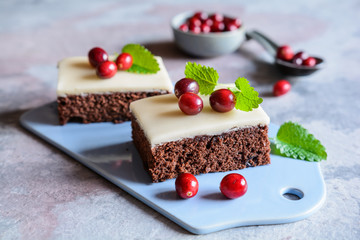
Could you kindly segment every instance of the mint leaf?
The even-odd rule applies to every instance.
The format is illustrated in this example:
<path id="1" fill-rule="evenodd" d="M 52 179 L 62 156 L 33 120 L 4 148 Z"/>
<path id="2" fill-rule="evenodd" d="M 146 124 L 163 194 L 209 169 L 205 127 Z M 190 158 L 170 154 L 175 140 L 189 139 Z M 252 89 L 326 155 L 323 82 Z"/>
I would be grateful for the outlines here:
<path id="1" fill-rule="evenodd" d="M 258 97 L 258 92 L 255 91 L 253 87 L 251 87 L 247 79 L 242 77 L 243 78 L 239 78 L 235 81 L 235 85 L 238 90 L 232 90 L 236 98 L 235 108 L 239 110 L 245 111 L 247 112 L 259 107 L 259 103 L 260 105 L 264 99 Z"/>
<path id="2" fill-rule="evenodd" d="M 280 152 L 288 157 L 309 161 L 316 162 L 327 159 L 327 155 L 325 147 L 311 134 L 304 128 L 300 125 L 289 121 L 281 125 L 275 138 L 275 142 L 276 148 L 280 150 Z"/>
<path id="3" fill-rule="evenodd" d="M 219 77 L 218 73 L 217 72 L 214 68 L 203 66 L 199 64 L 188 62 L 187 63 L 185 67 L 185 77 L 188 78 L 194 79 L 199 85 L 199 93 L 205 95 L 209 95 L 213 92 L 215 87 L 217 84 Z"/>
<path id="4" fill-rule="evenodd" d="M 139 44 L 128 44 L 123 47 L 122 52 L 123 53 L 129 53 L 133 58 L 133 64 L 131 68 L 126 71 L 130 72 L 146 74 L 149 74 L 158 72 L 160 70 L 159 65 L 153 54 L 147 49 L 141 45 Z"/>
<path id="5" fill-rule="evenodd" d="M 157 72 L 149 72 L 149 69 L 148 68 L 144 68 L 140 66 L 133 63 L 133 64 L 130 69 L 126 70 L 129 72 L 144 74 L 155 73 Z"/>

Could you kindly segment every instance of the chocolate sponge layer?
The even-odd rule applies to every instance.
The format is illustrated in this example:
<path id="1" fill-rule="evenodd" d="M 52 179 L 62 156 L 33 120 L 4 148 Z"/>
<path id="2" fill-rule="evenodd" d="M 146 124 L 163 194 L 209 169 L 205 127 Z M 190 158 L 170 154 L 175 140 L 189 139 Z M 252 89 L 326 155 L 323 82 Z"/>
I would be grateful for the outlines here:
<path id="1" fill-rule="evenodd" d="M 69 121 L 73 121 L 85 123 L 102 122 L 106 122 L 111 121 L 115 123 L 119 123 L 131 120 L 131 115 L 129 110 L 129 106 L 132 101 L 152 96 L 170 93 L 166 91 L 162 92 L 158 91 L 152 92 L 128 92 L 105 94 L 89 94 L 84 96 L 78 95 L 69 95 L 65 97 L 57 97 L 59 121 L 62 126 Z"/>
<path id="2" fill-rule="evenodd" d="M 171 141 L 152 147 L 146 137 L 134 116 L 132 118 L 132 135 L 133 141 L 143 161 L 144 167 L 150 175 L 153 182 L 163 181 L 167 179 L 176 178 L 180 173 L 187 172 L 191 173 L 195 175 L 203 173 L 228 171 L 263 165 L 270 164 L 270 143 L 268 137 L 268 126 L 257 126 L 239 129 L 227 132 L 220 135 L 208 136 L 207 135 L 197 136 L 193 138 L 185 138 L 178 141 Z"/>

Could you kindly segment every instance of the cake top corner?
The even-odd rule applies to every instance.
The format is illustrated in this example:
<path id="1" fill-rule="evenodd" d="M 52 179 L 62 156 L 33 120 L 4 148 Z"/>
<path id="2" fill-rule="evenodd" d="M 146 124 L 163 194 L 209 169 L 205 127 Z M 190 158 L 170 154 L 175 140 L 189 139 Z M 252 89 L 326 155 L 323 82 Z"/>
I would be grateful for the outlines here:
<path id="1" fill-rule="evenodd" d="M 57 94 L 58 96 L 67 95 L 76 95 L 94 93 L 101 94 L 101 93 L 124 92 L 138 92 L 142 91 L 146 92 L 157 91 L 165 91 L 172 92 L 173 87 L 171 81 L 161 57 L 155 57 L 159 64 L 160 69 L 161 70 L 154 74 L 140 74 L 123 71 L 118 71 L 115 76 L 109 79 L 101 79 L 97 77 L 95 68 L 90 65 L 87 57 L 83 56 L 79 56 L 75 57 L 71 57 L 61 60 L 58 64 L 58 77 Z"/>

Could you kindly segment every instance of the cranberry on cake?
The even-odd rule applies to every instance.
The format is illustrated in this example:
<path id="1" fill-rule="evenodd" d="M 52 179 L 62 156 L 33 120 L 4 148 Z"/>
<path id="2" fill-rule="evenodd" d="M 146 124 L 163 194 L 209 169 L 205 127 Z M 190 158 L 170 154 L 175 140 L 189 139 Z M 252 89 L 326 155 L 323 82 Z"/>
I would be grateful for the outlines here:
<path id="1" fill-rule="evenodd" d="M 228 171 L 270 164 L 270 142 L 268 138 L 268 125 L 271 120 L 259 104 L 263 101 L 245 78 L 238 78 L 233 85 L 227 85 L 222 89 L 217 83 L 219 77 L 215 69 L 194 63 L 187 63 L 185 70 L 185 78 L 178 81 L 175 85 L 175 94 L 171 94 L 144 99 L 131 103 L 130 108 L 132 115 L 132 136 L 134 144 L 139 152 L 145 168 L 150 175 L 153 182 L 162 181 L 176 177 L 180 174 L 186 172 L 196 175 L 203 173 Z"/>
<path id="2" fill-rule="evenodd" d="M 134 59 L 134 64 L 139 63 L 139 65 L 133 65 L 135 70 L 130 69 L 126 71 L 115 69 L 116 73 L 111 73 L 107 79 L 101 79 L 97 74 L 99 67 L 96 70 L 89 62 L 88 57 L 73 57 L 67 58 L 59 62 L 58 67 L 58 75 L 57 98 L 59 119 L 59 123 L 63 125 L 70 121 L 76 121 L 84 123 L 101 122 L 111 121 L 117 123 L 130 120 L 131 116 L 129 109 L 129 104 L 133 101 L 152 96 L 171 93 L 173 88 L 168 74 L 161 57 L 155 57 L 141 46 L 134 44 L 128 44 L 123 48 L 129 49 L 129 53 L 135 46 Z M 152 65 L 155 62 L 157 68 L 156 72 L 148 73 L 145 65 L 149 62 L 143 59 L 153 59 Z M 146 56 L 142 57 L 143 52 Z M 104 57 L 104 61 L 108 61 Z"/>

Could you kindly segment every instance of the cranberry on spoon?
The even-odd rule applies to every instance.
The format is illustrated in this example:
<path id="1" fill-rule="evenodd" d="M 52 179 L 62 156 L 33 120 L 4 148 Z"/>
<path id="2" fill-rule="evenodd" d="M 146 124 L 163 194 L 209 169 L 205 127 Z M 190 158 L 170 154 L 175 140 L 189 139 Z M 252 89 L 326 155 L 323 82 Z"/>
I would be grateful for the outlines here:
<path id="1" fill-rule="evenodd" d="M 297 53 L 292 57 L 294 58 L 290 59 L 292 62 L 293 63 L 300 66 L 300 65 L 304 65 L 304 61 L 308 58 L 308 54 L 305 52 L 301 51 Z"/>
<path id="2" fill-rule="evenodd" d="M 306 66 L 312 67 L 316 65 L 317 63 L 315 58 L 313 57 L 309 57 L 303 61 L 303 65 Z"/>
<path id="3" fill-rule="evenodd" d="M 273 56 L 275 60 L 274 64 L 278 67 L 280 71 L 288 75 L 299 76 L 304 76 L 309 75 L 323 68 L 325 64 L 323 59 L 319 57 L 314 57 L 316 65 L 311 66 L 310 64 L 308 65 L 305 64 L 305 60 L 299 58 L 301 61 L 301 65 L 295 64 L 289 61 L 289 57 L 278 57 L 278 52 L 280 48 L 285 46 L 280 46 L 276 43 L 263 34 L 257 31 L 250 31 L 246 33 L 247 38 L 256 40 L 259 43 Z M 311 59 L 307 61 L 312 61 Z"/>

